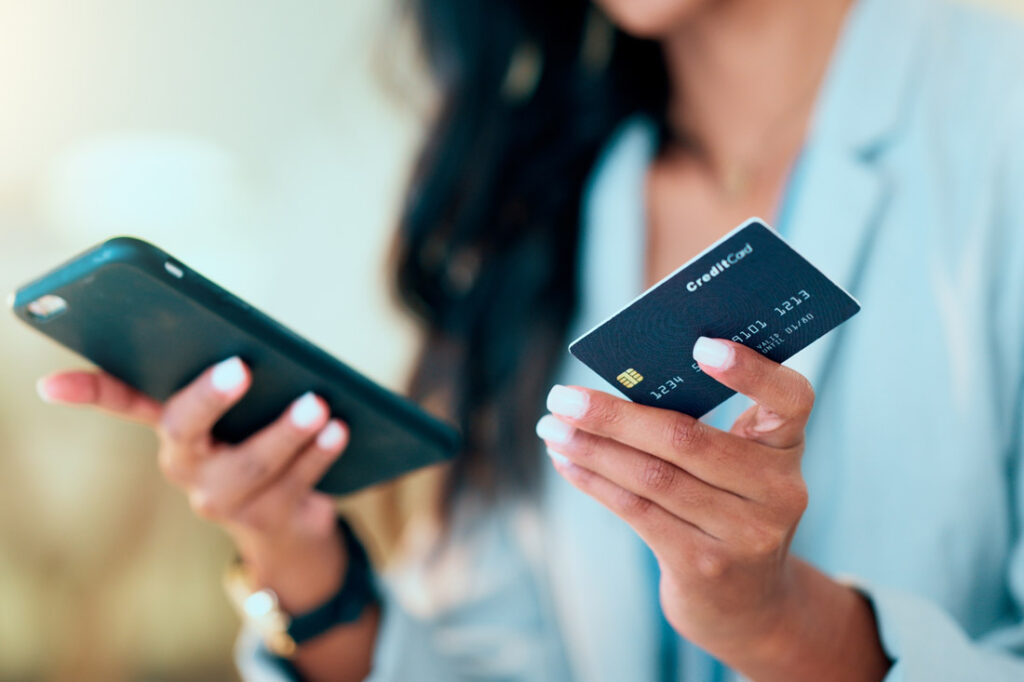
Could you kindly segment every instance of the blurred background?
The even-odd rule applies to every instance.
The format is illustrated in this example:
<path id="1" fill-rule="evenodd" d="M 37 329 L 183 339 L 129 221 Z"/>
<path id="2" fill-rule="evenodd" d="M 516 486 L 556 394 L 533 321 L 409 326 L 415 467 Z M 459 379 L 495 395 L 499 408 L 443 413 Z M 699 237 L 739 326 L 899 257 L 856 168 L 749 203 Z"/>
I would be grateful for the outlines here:
<path id="1" fill-rule="evenodd" d="M 393 305 L 386 282 L 385 257 L 424 111 L 422 90 L 397 4 L 387 2 L 269 1 L 0 0 L 0 289 L 4 293 L 111 234 L 135 234 L 158 245 L 384 384 L 401 389 L 415 344 L 415 330 Z M 238 624 L 219 586 L 221 572 L 232 551 L 219 530 L 194 518 L 182 496 L 162 481 L 155 463 L 153 437 L 143 429 L 72 408 L 45 406 L 36 396 L 33 383 L 40 374 L 83 362 L 24 327 L 5 311 L 0 322 L 0 680 L 223 680 L 235 677 L 229 652 Z M 384 504 L 378 491 L 351 501 L 365 517 Z"/>
<path id="2" fill-rule="evenodd" d="M 155 243 L 387 386 L 401 390 L 416 344 L 415 329 L 393 305 L 387 287 L 386 251 L 430 96 L 395 2 L 206 0 L 0 0 L 0 288 L 5 293 L 90 245 L 114 234 L 134 234 Z M 0 315 L 0 673 L 0 680 L 223 680 L 236 678 L 230 650 L 238 623 L 220 589 L 220 574 L 232 551 L 219 531 L 193 517 L 181 495 L 161 480 L 154 458 L 155 441 L 145 430 L 71 408 L 46 406 L 35 397 L 34 381 L 48 371 L 83 363 L 6 315 Z M 364 493 L 347 502 L 372 534 L 414 508 L 415 477 L 395 487 Z M 1022 12 L 1024 0 L 986 0 Z M 380 538 L 371 549 L 379 559 L 390 549 Z"/>

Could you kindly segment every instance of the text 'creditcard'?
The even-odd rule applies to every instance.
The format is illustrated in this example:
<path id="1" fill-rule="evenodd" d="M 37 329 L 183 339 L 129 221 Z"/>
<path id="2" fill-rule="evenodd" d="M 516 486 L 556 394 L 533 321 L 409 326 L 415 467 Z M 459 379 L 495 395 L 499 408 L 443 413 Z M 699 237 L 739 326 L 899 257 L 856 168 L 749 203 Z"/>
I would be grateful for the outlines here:
<path id="1" fill-rule="evenodd" d="M 666 277 L 601 324 L 571 343 L 570 352 L 636 403 L 667 408 L 700 417 L 735 393 L 702 372 L 691 356 L 692 349 L 699 336 L 730 339 L 754 349 L 777 362 L 784 361 L 860 311 L 860 304 L 787 244 L 773 229 L 752 218 Z"/>

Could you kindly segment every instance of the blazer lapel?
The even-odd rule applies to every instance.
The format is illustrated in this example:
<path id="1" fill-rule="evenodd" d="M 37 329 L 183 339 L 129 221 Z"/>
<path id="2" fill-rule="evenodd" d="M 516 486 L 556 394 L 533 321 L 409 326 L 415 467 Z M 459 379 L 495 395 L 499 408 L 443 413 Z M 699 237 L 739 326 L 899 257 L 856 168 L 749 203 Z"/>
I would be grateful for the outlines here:
<path id="1" fill-rule="evenodd" d="M 801 177 L 805 179 L 793 206 L 787 238 L 802 254 L 855 297 L 892 188 L 885 167 L 885 152 L 898 137 L 915 67 L 927 11 L 924 0 L 863 0 L 851 10 L 817 106 L 815 117 L 802 160 Z M 819 392 L 823 388 L 829 363 L 843 334 L 842 327 L 803 350 L 786 363 L 806 376 Z"/>
<path id="2" fill-rule="evenodd" d="M 792 214 L 791 228 L 787 237 L 794 246 L 824 273 L 856 297 L 860 272 L 870 250 L 873 235 L 879 224 L 879 213 L 888 192 L 888 182 L 876 169 L 862 164 L 842 153 L 822 152 L 818 158 L 811 156 L 805 158 L 807 176 L 799 204 Z M 813 343 L 785 363 L 808 378 L 817 391 L 821 391 L 828 360 L 844 331 L 840 328 Z"/>
<path id="3" fill-rule="evenodd" d="M 788 237 L 801 252 L 854 295 L 890 189 L 882 162 L 885 146 L 895 138 L 915 59 L 915 38 L 922 28 L 926 0 L 862 0 L 851 11 L 821 96 L 802 164 L 805 182 L 793 207 Z M 647 563 L 646 547 L 626 524 L 571 486 L 549 467 L 543 497 L 545 562 L 537 569 L 549 592 L 569 662 L 577 679 L 599 682 L 627 679 L 642 682 L 658 679 L 658 610 L 653 571 Z M 582 297 L 577 327 L 581 332 L 642 290 L 645 240 L 645 180 L 656 138 L 652 125 L 633 122 L 608 147 L 589 186 L 581 243 Z M 840 331 L 815 343 L 789 362 L 819 387 Z M 593 374 L 569 358 L 558 381 L 607 388 Z"/>

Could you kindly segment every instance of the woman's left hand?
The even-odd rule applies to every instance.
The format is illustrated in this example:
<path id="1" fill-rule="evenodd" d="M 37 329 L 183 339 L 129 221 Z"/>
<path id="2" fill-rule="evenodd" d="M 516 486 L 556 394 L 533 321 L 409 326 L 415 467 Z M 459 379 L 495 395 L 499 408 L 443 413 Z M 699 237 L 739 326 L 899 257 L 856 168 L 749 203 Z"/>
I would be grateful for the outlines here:
<path id="1" fill-rule="evenodd" d="M 809 499 L 800 467 L 804 443 L 804 431 L 814 400 L 813 388 L 803 376 L 738 343 L 701 338 L 693 352 L 704 373 L 756 401 L 726 433 L 682 413 L 637 404 L 597 391 L 576 387 L 554 386 L 546 403 L 551 413 L 540 420 L 536 429 L 552 454 L 555 466 L 566 479 L 628 522 L 652 549 L 661 568 L 660 599 L 667 619 L 682 636 L 726 659 L 731 651 L 759 645 L 781 628 L 800 589 L 788 547 Z"/>

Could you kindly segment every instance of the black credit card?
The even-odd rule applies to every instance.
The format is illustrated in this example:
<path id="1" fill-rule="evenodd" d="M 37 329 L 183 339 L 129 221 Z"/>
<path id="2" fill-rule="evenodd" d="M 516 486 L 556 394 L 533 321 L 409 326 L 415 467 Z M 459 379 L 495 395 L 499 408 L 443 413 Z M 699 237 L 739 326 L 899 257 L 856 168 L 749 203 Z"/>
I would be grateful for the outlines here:
<path id="1" fill-rule="evenodd" d="M 699 418 L 735 393 L 702 372 L 692 357 L 692 348 L 699 336 L 730 339 L 754 349 L 781 363 L 860 311 L 859 303 L 787 244 L 778 233 L 756 218 L 739 226 L 571 344 L 570 352 L 635 403 L 673 409 Z"/>

